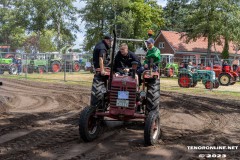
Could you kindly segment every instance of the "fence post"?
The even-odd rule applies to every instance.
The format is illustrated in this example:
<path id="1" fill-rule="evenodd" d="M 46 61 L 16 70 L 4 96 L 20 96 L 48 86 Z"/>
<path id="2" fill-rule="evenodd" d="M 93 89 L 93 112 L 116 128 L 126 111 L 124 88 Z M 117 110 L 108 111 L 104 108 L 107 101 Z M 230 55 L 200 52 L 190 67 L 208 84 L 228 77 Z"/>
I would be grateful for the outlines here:
<path id="1" fill-rule="evenodd" d="M 28 55 L 26 53 L 26 58 L 25 65 L 26 69 L 25 70 L 25 79 L 27 79 L 28 66 L 27 64 L 28 60 Z"/>
<path id="2" fill-rule="evenodd" d="M 64 82 L 66 82 L 66 56 L 64 59 Z"/>

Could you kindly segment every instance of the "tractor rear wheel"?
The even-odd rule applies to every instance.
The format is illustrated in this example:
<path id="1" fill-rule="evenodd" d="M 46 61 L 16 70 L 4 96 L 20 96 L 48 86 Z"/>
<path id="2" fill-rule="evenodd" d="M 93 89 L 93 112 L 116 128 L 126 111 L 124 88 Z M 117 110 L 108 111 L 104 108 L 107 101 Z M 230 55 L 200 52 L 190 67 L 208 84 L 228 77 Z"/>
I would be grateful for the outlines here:
<path id="1" fill-rule="evenodd" d="M 12 75 L 16 75 L 18 71 L 18 69 L 16 65 L 12 65 L 9 69 L 9 74 Z"/>
<path id="2" fill-rule="evenodd" d="M 153 145 L 157 143 L 159 138 L 161 134 L 160 125 L 160 119 L 159 112 L 157 111 L 152 111 L 150 112 L 149 112 L 148 116 L 145 121 L 144 134 L 144 140 L 146 145 Z"/>
<path id="3" fill-rule="evenodd" d="M 52 72 L 56 73 L 60 71 L 61 70 L 61 66 L 60 62 L 56 61 L 54 61 L 51 65 Z"/>
<path id="4" fill-rule="evenodd" d="M 179 77 L 178 82 L 179 86 L 185 88 L 189 88 L 191 85 L 191 80 L 189 75 L 187 74 L 180 74 Z"/>
<path id="5" fill-rule="evenodd" d="M 105 91 L 106 93 L 106 88 L 103 81 L 101 77 L 95 76 L 93 80 L 91 95 L 91 106 L 95 108 L 99 107 L 100 103 L 101 105 L 104 97 L 104 95 Z M 101 107 L 103 107 L 102 105 Z"/>
<path id="6" fill-rule="evenodd" d="M 226 86 L 230 85 L 231 80 L 231 76 L 229 74 L 225 73 L 221 73 L 218 77 L 218 78 L 220 85 Z"/>
<path id="7" fill-rule="evenodd" d="M 74 72 L 79 72 L 80 70 L 80 66 L 79 62 L 74 62 L 73 68 Z"/>
<path id="8" fill-rule="evenodd" d="M 151 81 L 150 81 L 147 86 L 146 103 L 146 108 L 148 112 L 152 111 L 153 110 L 157 110 L 158 112 L 159 108 L 160 94 L 160 81 L 155 79 Z"/>
<path id="9" fill-rule="evenodd" d="M 102 128 L 101 123 L 102 122 L 100 118 L 95 117 L 95 115 L 96 109 L 94 107 L 88 106 L 81 112 L 79 120 L 79 130 L 80 138 L 81 138 L 86 142 L 90 142 L 97 138 L 98 137 L 100 132 Z"/>
<path id="10" fill-rule="evenodd" d="M 168 71 L 168 77 L 173 77 L 174 75 L 174 69 L 173 68 L 169 68 Z"/>

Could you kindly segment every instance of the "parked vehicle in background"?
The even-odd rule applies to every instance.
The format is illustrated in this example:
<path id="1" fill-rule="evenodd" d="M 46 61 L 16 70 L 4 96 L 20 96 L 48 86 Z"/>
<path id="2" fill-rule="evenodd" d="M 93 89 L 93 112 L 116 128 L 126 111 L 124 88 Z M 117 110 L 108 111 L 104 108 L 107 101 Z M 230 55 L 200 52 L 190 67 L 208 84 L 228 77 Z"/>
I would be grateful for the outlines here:
<path id="1" fill-rule="evenodd" d="M 199 70 L 196 68 L 192 68 L 190 69 L 186 68 L 182 68 L 179 73 L 178 80 L 178 82 L 179 86 L 185 88 L 194 87 L 196 86 L 198 82 L 202 81 L 202 82 L 206 89 L 217 88 L 219 87 L 219 83 L 218 80 L 215 75 L 215 72 L 211 70 Z"/>
<path id="2" fill-rule="evenodd" d="M 7 56 L 7 58 L 3 57 L 1 53 L 0 55 L 0 74 L 2 74 L 6 71 L 10 74 L 17 74 L 17 67 L 15 63 L 14 64 L 15 56 L 14 54 L 11 54 L 11 56 Z"/>
<path id="3" fill-rule="evenodd" d="M 85 71 L 90 71 L 90 73 L 93 73 L 94 72 L 94 68 L 92 64 L 90 63 L 92 62 L 86 62 L 85 65 Z"/>
<path id="4" fill-rule="evenodd" d="M 175 75 L 178 75 L 179 65 L 176 63 L 174 63 L 174 55 L 172 54 L 161 54 L 161 61 L 159 65 L 160 67 L 160 74 L 161 76 L 172 77 Z"/>

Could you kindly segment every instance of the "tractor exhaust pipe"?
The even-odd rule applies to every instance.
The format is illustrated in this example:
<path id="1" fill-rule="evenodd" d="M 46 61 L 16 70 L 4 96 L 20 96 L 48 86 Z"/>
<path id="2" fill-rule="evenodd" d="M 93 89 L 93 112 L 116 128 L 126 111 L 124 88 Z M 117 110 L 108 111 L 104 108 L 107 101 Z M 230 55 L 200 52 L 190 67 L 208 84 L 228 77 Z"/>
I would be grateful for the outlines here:
<path id="1" fill-rule="evenodd" d="M 113 70 L 114 56 L 116 44 L 116 34 L 115 30 L 113 30 L 114 38 L 112 51 L 111 60 L 111 64 L 110 77 L 109 90 L 111 90 L 111 85 L 113 77 Z"/>

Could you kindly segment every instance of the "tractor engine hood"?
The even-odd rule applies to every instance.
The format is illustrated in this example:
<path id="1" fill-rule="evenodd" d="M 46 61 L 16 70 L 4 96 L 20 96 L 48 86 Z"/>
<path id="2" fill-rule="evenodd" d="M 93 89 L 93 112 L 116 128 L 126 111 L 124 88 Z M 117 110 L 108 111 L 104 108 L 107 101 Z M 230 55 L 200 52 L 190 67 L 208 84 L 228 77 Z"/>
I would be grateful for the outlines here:
<path id="1" fill-rule="evenodd" d="M 127 87 L 135 88 L 137 83 L 136 79 L 134 79 L 130 76 L 114 76 L 112 82 L 112 86 Z"/>

